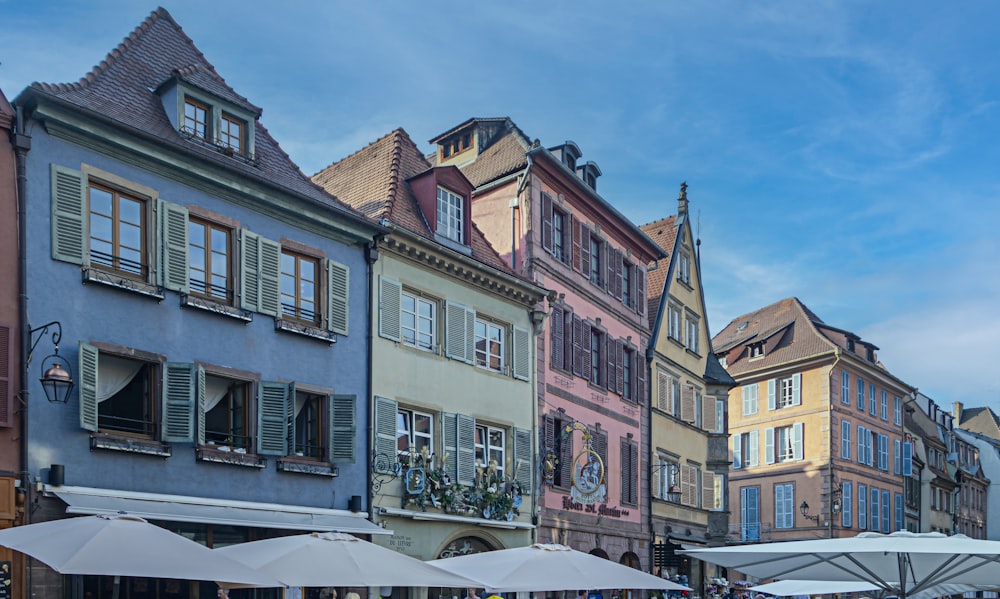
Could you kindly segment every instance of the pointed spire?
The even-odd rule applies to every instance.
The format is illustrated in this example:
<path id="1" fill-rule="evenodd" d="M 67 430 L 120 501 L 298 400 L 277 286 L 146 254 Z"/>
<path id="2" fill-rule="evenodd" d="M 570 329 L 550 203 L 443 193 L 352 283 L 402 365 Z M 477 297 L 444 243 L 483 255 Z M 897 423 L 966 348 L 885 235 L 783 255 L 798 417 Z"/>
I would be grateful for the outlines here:
<path id="1" fill-rule="evenodd" d="M 686 190 L 687 190 L 687 182 L 682 182 L 680 186 L 680 191 L 678 199 L 678 216 L 686 215 L 688 212 L 688 202 Z"/>

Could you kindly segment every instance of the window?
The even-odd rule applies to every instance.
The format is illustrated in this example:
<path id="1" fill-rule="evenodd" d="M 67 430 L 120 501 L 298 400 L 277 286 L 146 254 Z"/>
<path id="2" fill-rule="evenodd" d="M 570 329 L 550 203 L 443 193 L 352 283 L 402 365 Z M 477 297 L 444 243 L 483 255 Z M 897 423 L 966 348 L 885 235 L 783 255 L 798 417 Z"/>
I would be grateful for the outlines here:
<path id="1" fill-rule="evenodd" d="M 296 392 L 294 400 L 294 447 L 288 449 L 296 455 L 320 460 L 324 459 L 327 443 L 324 437 L 324 422 L 328 413 L 328 409 L 326 405 L 327 396 L 310 393 Z"/>
<path id="2" fill-rule="evenodd" d="M 841 459 L 851 460 L 851 424 L 847 419 L 841 421 Z"/>
<path id="3" fill-rule="evenodd" d="M 717 399 L 716 402 L 715 426 L 712 432 L 719 433 L 725 433 L 727 429 L 726 426 L 726 422 L 728 402 L 726 399 Z"/>
<path id="4" fill-rule="evenodd" d="M 891 509 L 890 500 L 890 491 L 886 490 L 882 490 L 882 532 L 887 533 L 891 532 L 891 528 L 890 513 Z"/>
<path id="5" fill-rule="evenodd" d="M 757 342 L 749 344 L 747 347 L 749 358 L 757 358 L 761 357 L 765 355 L 765 346 L 764 342 Z"/>
<path id="6" fill-rule="evenodd" d="M 687 253 L 682 251 L 679 255 L 677 279 L 685 284 L 690 285 L 690 257 Z"/>
<path id="7" fill-rule="evenodd" d="M 794 514 L 795 510 L 794 491 L 794 487 L 793 483 L 784 483 L 774 485 L 775 503 L 775 528 L 781 529 L 794 527 Z"/>
<path id="8" fill-rule="evenodd" d="M 187 97 L 186 96 L 184 106 L 184 115 L 182 131 L 187 134 L 205 141 L 210 141 L 210 133 L 209 122 L 210 108 L 206 105 Z"/>
<path id="9" fill-rule="evenodd" d="M 742 386 L 742 398 L 743 416 L 756 414 L 758 410 L 758 385 L 754 383 Z"/>
<path id="10" fill-rule="evenodd" d="M 868 528 L 867 494 L 867 485 L 859 484 L 858 487 L 858 528 L 864 530 Z"/>
<path id="11" fill-rule="evenodd" d="M 189 290 L 193 294 L 227 304 L 232 304 L 234 300 L 231 269 L 231 229 L 201 219 L 191 218 L 188 224 Z"/>
<path id="12" fill-rule="evenodd" d="M 91 183 L 89 187 L 89 245 L 91 264 L 130 276 L 144 278 L 148 275 L 147 248 L 146 202 L 134 196 L 109 187 Z"/>
<path id="13" fill-rule="evenodd" d="M 844 527 L 849 527 L 853 526 L 853 514 L 852 516 L 853 506 L 852 483 L 849 481 L 845 481 L 841 483 L 842 495 L 841 506 L 842 504 L 841 521 L 841 525 Z"/>
<path id="14" fill-rule="evenodd" d="M 635 351 L 628 348 L 624 348 L 622 356 L 622 397 L 627 400 L 633 400 L 632 384 L 633 367 Z"/>
<path id="15" fill-rule="evenodd" d="M 681 341 L 681 311 L 680 307 L 672 303 L 668 304 L 668 337 L 679 342 Z"/>
<path id="16" fill-rule="evenodd" d="M 671 380 L 671 395 L 672 401 L 671 410 L 671 414 L 677 418 L 681 418 L 681 396 L 680 381 L 675 378 Z"/>
<path id="17" fill-rule="evenodd" d="M 880 393 L 880 415 L 882 420 L 887 421 L 888 419 L 888 396 L 887 391 L 883 389 Z"/>
<path id="18" fill-rule="evenodd" d="M 435 334 L 435 328 L 437 303 L 404 291 L 401 296 L 400 330 L 403 343 L 423 350 L 434 351 L 436 347 Z"/>
<path id="19" fill-rule="evenodd" d="M 549 193 L 543 192 L 541 196 L 542 202 L 542 243 L 543 249 L 551 253 L 556 259 L 565 264 L 569 264 L 572 256 L 571 245 L 572 241 L 571 224 L 572 220 L 568 213 L 555 206 L 555 201 Z"/>
<path id="20" fill-rule="evenodd" d="M 850 373 L 846 370 L 842 370 L 842 377 L 841 402 L 845 404 L 850 404 Z"/>
<path id="21" fill-rule="evenodd" d="M 857 380 L 856 392 L 857 396 L 857 409 L 863 411 L 865 408 L 865 383 L 862 377 L 858 377 Z"/>
<path id="22" fill-rule="evenodd" d="M 698 320 L 688 315 L 685 320 L 686 325 L 685 348 L 695 353 L 699 353 L 699 335 Z"/>
<path id="23" fill-rule="evenodd" d="M 676 459 L 667 456 L 663 454 L 659 454 L 657 463 L 654 470 L 655 484 L 655 496 L 673 502 L 678 502 L 680 498 L 676 496 L 676 489 L 680 488 L 679 474 L 680 466 Z M 673 487 L 674 491 L 670 491 Z"/>
<path id="24" fill-rule="evenodd" d="M 766 463 L 777 463 L 803 459 L 802 446 L 803 423 L 796 423 L 792 425 L 765 429 L 765 447 Z"/>
<path id="25" fill-rule="evenodd" d="M 100 352 L 98 356 L 95 372 L 97 385 L 94 391 L 95 395 L 97 418 L 97 429 L 104 431 L 113 431 L 132 436 L 154 438 L 157 433 L 157 409 L 156 384 L 160 371 L 159 364 L 135 360 Z M 81 354 L 81 361 L 86 360 Z M 82 378 L 85 385 L 87 378 Z"/>
<path id="26" fill-rule="evenodd" d="M 900 425 L 902 421 L 901 412 L 901 396 L 893 396 L 893 421 L 895 425 Z"/>
<path id="27" fill-rule="evenodd" d="M 877 437 L 878 461 L 878 468 L 884 471 L 888 471 L 888 436 L 883 434 L 878 434 Z"/>
<path id="28" fill-rule="evenodd" d="M 869 413 L 873 416 L 877 415 L 878 412 L 877 407 L 877 398 L 876 387 L 874 383 L 869 383 Z"/>
<path id="29" fill-rule="evenodd" d="M 590 328 L 590 360 L 591 370 L 589 378 L 591 382 L 596 385 L 600 385 L 604 382 L 602 374 L 604 370 L 605 360 L 603 351 L 604 349 L 604 336 L 598 329 Z"/>
<path id="30" fill-rule="evenodd" d="M 632 288 L 633 284 L 631 274 L 634 268 L 631 264 L 625 263 L 621 269 L 622 282 L 621 299 L 623 304 L 629 307 L 633 306 L 634 297 L 634 292 Z"/>
<path id="31" fill-rule="evenodd" d="M 476 466 L 485 468 L 495 464 L 497 471 L 503 476 L 506 463 L 506 431 L 499 428 L 482 425 L 476 425 L 475 450 Z"/>
<path id="32" fill-rule="evenodd" d="M 790 378 L 786 378 L 779 381 L 780 386 L 779 407 L 789 407 L 794 405 L 794 401 L 792 381 Z"/>
<path id="33" fill-rule="evenodd" d="M 782 379 L 772 379 L 768 380 L 768 409 L 772 410 L 801 405 L 801 373 L 795 373 L 790 377 Z"/>
<path id="34" fill-rule="evenodd" d="M 220 121 L 220 127 L 218 143 L 223 147 L 233 151 L 235 154 L 245 154 L 244 132 L 246 127 L 245 122 L 227 113 L 222 113 Z"/>
<path id="35" fill-rule="evenodd" d="M 880 495 L 879 489 L 875 488 L 871 488 L 870 491 L 871 494 L 869 506 L 870 520 L 870 529 L 876 532 L 880 530 L 880 509 L 879 505 Z"/>
<path id="36" fill-rule="evenodd" d="M 398 409 L 397 416 L 396 450 L 399 455 L 407 457 L 421 455 L 425 452 L 432 454 L 434 449 L 433 438 L 433 417 L 428 414 L 405 409 Z"/>
<path id="37" fill-rule="evenodd" d="M 506 333 L 505 328 L 497 324 L 476 318 L 475 325 L 475 357 L 477 366 L 498 372 L 504 372 L 504 349 Z"/>
<path id="38" fill-rule="evenodd" d="M 602 275 L 603 271 L 602 266 L 602 255 L 604 243 L 592 233 L 590 239 L 590 280 L 594 285 L 603 286 Z"/>
<path id="39" fill-rule="evenodd" d="M 442 187 L 437 187 L 437 222 L 436 233 L 459 243 L 464 243 L 464 198 Z"/>
<path id="40" fill-rule="evenodd" d="M 250 451 L 254 451 L 252 431 L 250 420 L 250 393 L 251 386 L 249 382 L 207 374 L 205 378 L 205 395 L 203 399 L 204 419 L 204 444 L 223 446 Z"/>
<path id="41" fill-rule="evenodd" d="M 570 253 L 568 250 L 567 237 L 567 224 L 568 216 L 564 213 L 554 209 L 553 216 L 553 233 L 552 248 L 555 258 L 564 263 L 569 263 Z"/>
<path id="42" fill-rule="evenodd" d="M 736 469 L 754 467 L 759 465 L 759 444 L 758 446 L 759 433 L 755 429 L 744 433 L 735 433 L 732 435 L 733 447 L 733 468 Z"/>
<path id="43" fill-rule="evenodd" d="M 740 497 L 741 501 L 740 510 L 740 541 L 760 541 L 759 496 L 759 487 L 742 487 L 740 490 Z"/>
<path id="44" fill-rule="evenodd" d="M 282 251 L 281 258 L 281 277 L 280 281 L 282 316 L 306 322 L 318 324 L 321 318 L 318 308 L 319 301 L 318 292 L 319 259 L 287 251 Z"/>

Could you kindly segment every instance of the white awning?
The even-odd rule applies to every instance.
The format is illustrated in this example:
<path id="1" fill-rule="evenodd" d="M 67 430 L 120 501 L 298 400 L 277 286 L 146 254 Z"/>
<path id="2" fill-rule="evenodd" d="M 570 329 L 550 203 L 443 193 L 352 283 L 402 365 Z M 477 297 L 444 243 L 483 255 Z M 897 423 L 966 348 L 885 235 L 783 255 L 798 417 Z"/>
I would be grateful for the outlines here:
<path id="1" fill-rule="evenodd" d="M 278 504 L 223 500 L 197 497 L 134 492 L 109 489 L 45 485 L 45 491 L 55 495 L 67 503 L 67 514 L 112 514 L 123 512 L 149 520 L 227 525 L 318 532 L 336 531 L 346 533 L 391 535 L 393 531 L 382 528 L 366 519 L 368 514 L 341 510 Z"/>

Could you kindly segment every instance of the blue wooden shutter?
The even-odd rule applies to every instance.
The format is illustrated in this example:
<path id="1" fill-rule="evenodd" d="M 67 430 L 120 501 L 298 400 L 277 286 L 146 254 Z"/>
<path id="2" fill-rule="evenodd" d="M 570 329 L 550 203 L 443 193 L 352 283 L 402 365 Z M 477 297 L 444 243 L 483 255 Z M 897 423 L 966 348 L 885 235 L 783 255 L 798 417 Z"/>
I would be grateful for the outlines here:
<path id="1" fill-rule="evenodd" d="M 401 331 L 400 327 L 402 286 L 400 282 L 380 275 L 379 280 L 379 335 L 397 342 L 401 341 Z"/>
<path id="2" fill-rule="evenodd" d="M 197 382 L 197 404 L 196 408 L 198 417 L 197 428 L 197 437 L 196 441 L 200 445 L 206 444 L 206 414 L 205 409 L 206 387 L 206 375 L 203 367 L 199 365 L 196 372 Z"/>
<path id="3" fill-rule="evenodd" d="M 853 525 L 853 504 L 852 484 L 849 480 L 842 483 L 842 490 L 841 507 L 842 511 L 841 516 L 841 525 L 844 527 L 849 527 Z"/>
<path id="4" fill-rule="evenodd" d="M 901 442 L 899 439 L 895 439 L 893 446 L 893 458 L 894 466 L 893 473 L 899 475 L 897 474 L 901 474 Z"/>
<path id="5" fill-rule="evenodd" d="M 515 467 L 514 470 L 514 478 L 520 485 L 524 494 L 531 494 L 533 491 L 533 474 L 535 470 L 532 447 L 532 434 L 530 429 L 516 428 L 514 430 L 513 458 Z"/>
<path id="6" fill-rule="evenodd" d="M 474 417 L 462 414 L 457 414 L 457 480 L 461 485 L 471 486 L 475 484 L 476 465 L 475 460 L 475 432 L 476 426 Z"/>
<path id="7" fill-rule="evenodd" d="M 281 261 L 281 247 L 279 243 L 260 237 L 260 246 L 259 278 L 260 286 L 260 313 L 277 317 L 281 315 L 280 291 Z"/>
<path id="8" fill-rule="evenodd" d="M 348 332 L 349 316 L 349 267 L 331 260 L 327 260 L 327 297 L 328 301 L 327 316 L 328 329 L 337 334 L 346 336 Z"/>
<path id="9" fill-rule="evenodd" d="M 442 446 L 444 453 L 444 467 L 445 471 L 453 481 L 458 481 L 458 428 L 457 414 L 449 413 L 442 414 Z"/>
<path id="10" fill-rule="evenodd" d="M 742 469 L 742 447 L 741 443 L 742 435 L 741 433 L 734 433 L 732 438 L 733 440 L 732 448 L 733 456 L 733 469 Z"/>
<path id="11" fill-rule="evenodd" d="M 801 373 L 796 373 L 792 375 L 792 405 L 798 406 L 801 405 Z"/>
<path id="12" fill-rule="evenodd" d="M 85 265 L 88 261 L 88 214 L 86 196 L 86 176 L 79 171 L 51 164 L 51 203 L 52 217 L 51 228 L 52 258 L 58 260 L 80 265 Z"/>
<path id="13" fill-rule="evenodd" d="M 765 431 L 765 464 L 771 464 L 775 462 L 775 432 L 773 427 L 768 427 Z"/>
<path id="14" fill-rule="evenodd" d="M 330 436 L 330 445 L 329 449 L 330 461 L 334 463 L 354 463 L 356 459 L 356 395 L 333 395 L 329 397 L 330 405 L 330 420 L 329 424 Z"/>
<path id="15" fill-rule="evenodd" d="M 374 427 L 375 431 L 374 446 L 375 455 L 373 456 L 374 470 L 379 473 L 395 473 L 398 458 L 397 451 L 397 426 L 398 404 L 393 400 L 387 398 L 375 396 L 375 420 Z"/>
<path id="16" fill-rule="evenodd" d="M 243 228 L 240 235 L 240 304 L 243 309 L 256 312 L 260 312 L 259 269 L 259 236 Z"/>
<path id="17" fill-rule="evenodd" d="M 79 341 L 79 365 L 80 379 L 79 388 L 80 410 L 80 424 L 81 428 L 94 432 L 98 430 L 98 415 L 97 392 L 99 375 L 98 371 L 99 359 L 99 350 L 95 347 Z"/>
<path id="18" fill-rule="evenodd" d="M 285 449 L 285 455 L 289 455 L 299 452 L 299 448 L 297 447 L 296 418 L 295 410 L 297 403 L 297 394 L 294 382 L 288 384 L 287 397 L 285 404 L 285 434 L 286 438 Z M 305 452 L 306 448 L 302 447 L 302 451 Z"/>
<path id="19" fill-rule="evenodd" d="M 159 223 L 159 238 L 157 246 L 160 250 L 159 255 L 159 271 L 160 281 L 164 288 L 182 293 L 189 293 L 189 272 L 188 211 L 185 207 L 162 200 L 158 202 L 157 216 Z"/>
<path id="20" fill-rule="evenodd" d="M 289 453 L 287 445 L 288 437 L 288 403 L 293 400 L 289 396 L 289 384 L 278 382 L 261 381 L 258 385 L 258 431 L 259 435 L 258 452 L 263 455 L 270 455 L 283 456 Z"/>
<path id="21" fill-rule="evenodd" d="M 530 356 L 530 344 L 532 337 L 528 329 L 520 328 L 515 326 L 513 329 L 513 376 L 518 379 L 525 380 L 529 380 L 531 371 L 530 367 L 531 363 Z"/>
<path id="22" fill-rule="evenodd" d="M 176 363 L 168 362 L 163 365 L 162 440 L 166 442 L 194 442 L 194 424 L 196 393 L 195 365 L 190 363 Z"/>
<path id="23" fill-rule="evenodd" d="M 793 440 L 792 438 L 793 460 L 801 460 L 804 458 L 803 453 L 803 432 L 804 426 L 802 422 L 797 422 L 792 425 L 792 432 Z"/>
<path id="24" fill-rule="evenodd" d="M 902 460 L 902 472 L 903 476 L 912 476 L 912 448 L 913 446 L 911 442 L 904 442 L 902 445 L 902 451 L 903 455 Z"/>
<path id="25" fill-rule="evenodd" d="M 771 378 L 768 382 L 768 410 L 776 410 L 776 380 Z"/>

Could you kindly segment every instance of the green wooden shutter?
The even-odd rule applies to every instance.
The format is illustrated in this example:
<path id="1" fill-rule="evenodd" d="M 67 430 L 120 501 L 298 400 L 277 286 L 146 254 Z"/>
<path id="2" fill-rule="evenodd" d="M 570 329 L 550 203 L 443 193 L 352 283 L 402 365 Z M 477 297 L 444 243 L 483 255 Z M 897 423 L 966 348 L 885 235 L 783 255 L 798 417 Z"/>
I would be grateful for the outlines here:
<path id="1" fill-rule="evenodd" d="M 519 379 L 528 380 L 530 376 L 530 349 L 531 333 L 526 329 L 517 327 L 513 327 L 513 376 Z"/>
<path id="2" fill-rule="evenodd" d="M 183 293 L 189 293 L 188 222 L 188 210 L 182 206 L 161 200 L 158 203 L 158 212 L 160 240 L 158 246 L 160 248 L 159 265 L 161 283 L 167 289 Z"/>
<path id="3" fill-rule="evenodd" d="M 78 366 L 80 374 L 79 392 L 80 404 L 80 424 L 81 428 L 94 432 L 98 430 L 98 408 L 97 401 L 99 350 L 95 347 L 79 341 L 79 362 Z"/>
<path id="4" fill-rule="evenodd" d="M 514 471 L 514 479 L 521 485 L 523 494 L 531 494 L 533 487 L 534 462 L 532 448 L 532 433 L 531 429 L 516 428 L 514 430 L 513 458 L 515 466 Z"/>
<path id="5" fill-rule="evenodd" d="M 260 237 L 260 246 L 259 278 L 260 288 L 260 313 L 277 317 L 281 316 L 280 292 L 281 260 L 281 247 L 279 243 Z"/>
<path id="6" fill-rule="evenodd" d="M 197 443 L 201 445 L 206 445 L 206 413 L 205 409 L 206 387 L 206 375 L 203 367 L 199 365 L 197 368 L 197 392 L 198 396 L 197 405 L 198 420 Z"/>
<path id="7" fill-rule="evenodd" d="M 382 397 L 375 396 L 375 431 L 373 465 L 373 470 L 379 473 L 394 473 L 397 460 L 397 422 L 398 406 L 396 401 Z"/>
<path id="8" fill-rule="evenodd" d="M 88 218 L 86 196 L 86 176 L 79 171 L 52 164 L 51 169 L 52 218 L 51 229 L 53 259 L 80 265 L 85 265 L 88 261 L 87 240 Z"/>
<path id="9" fill-rule="evenodd" d="M 445 305 L 446 323 L 446 335 L 445 342 L 446 356 L 453 359 L 470 362 L 467 344 L 467 308 L 462 304 L 446 301 Z"/>
<path id="10" fill-rule="evenodd" d="M 452 413 L 444 413 L 442 416 L 442 433 L 444 458 L 444 467 L 446 472 L 454 482 L 458 480 L 458 451 L 457 428 L 457 415 Z"/>
<path id="11" fill-rule="evenodd" d="M 355 439 L 356 435 L 356 409 L 357 399 L 355 395 L 333 395 L 329 397 L 330 405 L 330 421 L 329 425 L 330 435 L 330 461 L 334 463 L 355 463 L 356 459 L 355 451 L 356 445 Z"/>
<path id="12" fill-rule="evenodd" d="M 241 233 L 240 272 L 240 304 L 243 309 L 256 312 L 260 312 L 259 271 L 259 235 L 244 229 Z"/>
<path id="13" fill-rule="evenodd" d="M 289 385 L 285 383 L 264 381 L 258 383 L 258 434 L 259 438 L 258 449 L 258 454 L 283 456 L 288 454 L 287 447 L 287 414 L 289 398 Z"/>
<path id="14" fill-rule="evenodd" d="M 379 308 L 379 335 L 397 342 L 401 341 L 400 318 L 402 285 L 397 281 L 380 275 L 379 280 L 379 291 L 380 295 Z"/>
<path id="15" fill-rule="evenodd" d="M 457 480 L 461 485 L 471 486 L 475 484 L 476 467 L 475 458 L 475 435 L 476 423 L 473 417 L 462 414 L 457 414 Z"/>
<path id="16" fill-rule="evenodd" d="M 349 300 L 349 267 L 327 259 L 327 317 L 328 329 L 337 334 L 346 336 L 348 334 Z"/>
<path id="17" fill-rule="evenodd" d="M 168 362 L 163 366 L 162 440 L 166 442 L 192 442 L 194 437 L 195 379 L 195 366 L 190 363 L 174 363 Z"/>
<path id="18" fill-rule="evenodd" d="M 296 416 L 295 411 L 297 403 L 297 395 L 294 382 L 288 384 L 288 398 L 285 404 L 285 415 L 286 455 L 290 455 L 299 451 L 297 447 L 296 420 Z"/>

